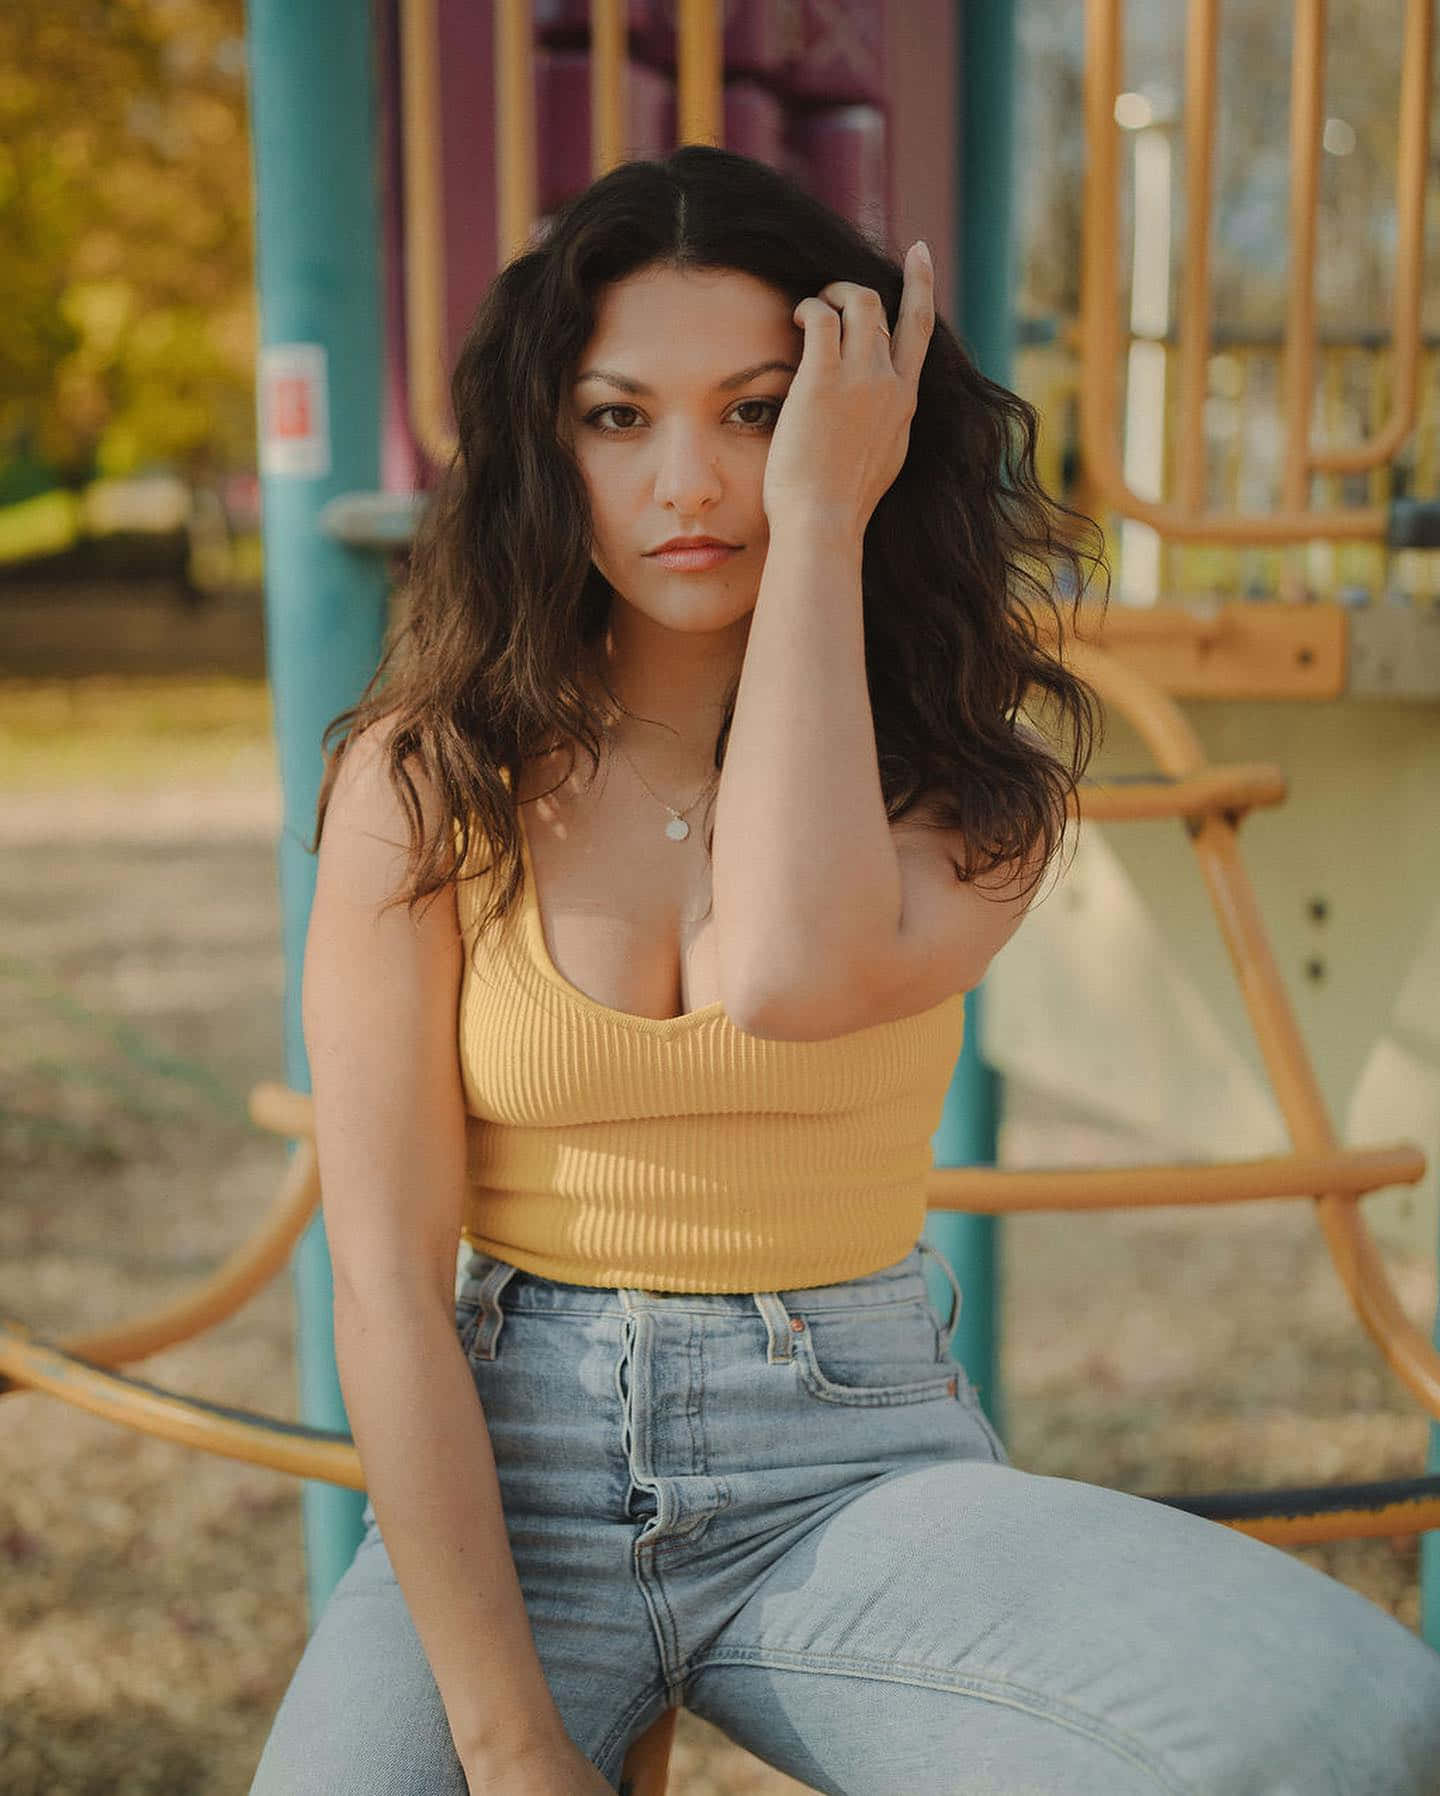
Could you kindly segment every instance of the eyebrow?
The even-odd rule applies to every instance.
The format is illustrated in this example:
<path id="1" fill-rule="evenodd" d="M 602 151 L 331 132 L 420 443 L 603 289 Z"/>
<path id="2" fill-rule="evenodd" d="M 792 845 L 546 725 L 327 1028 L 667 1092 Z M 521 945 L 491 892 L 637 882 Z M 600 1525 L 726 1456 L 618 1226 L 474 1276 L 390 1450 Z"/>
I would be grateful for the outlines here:
<path id="1" fill-rule="evenodd" d="M 765 373 L 775 371 L 793 374 L 798 371 L 796 365 L 780 360 L 767 360 L 728 377 L 716 383 L 717 390 L 727 391 L 743 385 Z M 644 384 L 612 371 L 592 369 L 578 375 L 574 384 L 578 385 L 587 380 L 601 380 L 623 391 L 638 396 L 653 396 L 653 390 Z"/>

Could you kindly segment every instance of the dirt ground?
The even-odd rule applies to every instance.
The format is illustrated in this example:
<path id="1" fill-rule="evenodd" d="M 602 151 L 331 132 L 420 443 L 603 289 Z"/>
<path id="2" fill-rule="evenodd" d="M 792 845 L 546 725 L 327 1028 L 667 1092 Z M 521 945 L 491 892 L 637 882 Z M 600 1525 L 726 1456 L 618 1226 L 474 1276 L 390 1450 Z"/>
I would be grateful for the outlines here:
<path id="1" fill-rule="evenodd" d="M 152 1309 L 189 1286 L 246 1234 L 279 1181 L 286 1149 L 248 1124 L 243 1100 L 255 1080 L 281 1077 L 282 964 L 274 849 L 279 810 L 263 689 L 241 682 L 175 682 L 164 691 L 10 682 L 0 691 L 0 1311 L 54 1336 Z M 306 1632 L 298 1484 L 290 1478 L 145 1437 L 30 1392 L 0 1405 L 0 1796 L 242 1796 Z M 1003 1327 L 1010 1451 L 1017 1466 L 1134 1490 L 1164 1491 L 1411 1475 L 1424 1467 L 1426 1422 L 1352 1317 L 1306 1205 L 1249 1205 L 1210 1213 L 1014 1218 L 1004 1225 Z M 282 1276 L 236 1319 L 137 1368 L 141 1377 L 277 1416 L 295 1417 L 291 1283 Z M 681 1716 L 672 1783 L 677 1796 L 776 1796 L 798 1789 L 689 1715 Z M 1418 1627 L 1418 1544 L 1403 1538 L 1300 1550 L 1298 1554 Z M 1391 1259 L 1407 1311 L 1428 1331 L 1435 1296 L 1432 1265 Z M 1024 1114 L 1010 1111 L 1006 1156 L 1023 1161 Z"/>

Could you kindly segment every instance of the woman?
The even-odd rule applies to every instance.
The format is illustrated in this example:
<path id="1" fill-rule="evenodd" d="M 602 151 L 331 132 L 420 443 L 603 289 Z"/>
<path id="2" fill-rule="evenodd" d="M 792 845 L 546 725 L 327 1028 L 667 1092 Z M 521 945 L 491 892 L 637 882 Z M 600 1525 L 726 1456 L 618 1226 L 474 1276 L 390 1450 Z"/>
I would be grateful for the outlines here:
<path id="1" fill-rule="evenodd" d="M 902 267 L 764 163 L 697 145 L 619 167 L 566 206 L 488 292 L 453 375 L 460 448 L 414 546 L 403 624 L 327 768 L 304 993 L 342 1387 L 369 1486 L 365 1537 L 305 1649 L 258 1768 L 253 1796 L 568 1796 L 614 1788 L 627 1746 L 669 1705 L 684 1704 L 812 1789 L 854 1796 L 1340 1792 L 1404 1796 L 1440 1789 L 1440 1658 L 1376 1605 L 1281 1552 L 1161 1504 L 1012 1467 L 949 1350 L 961 1293 L 943 1316 L 929 1301 L 920 1239 L 931 1138 L 961 1042 L 965 995 L 1015 928 L 1062 841 L 1066 799 L 1092 752 L 1099 709 L 1036 622 L 1060 575 L 1078 593 L 1091 566 L 1034 478 L 1034 414 L 975 370 L 933 307 L 929 252 L 913 245 Z M 1020 715 L 1047 700 L 1059 751 Z"/>

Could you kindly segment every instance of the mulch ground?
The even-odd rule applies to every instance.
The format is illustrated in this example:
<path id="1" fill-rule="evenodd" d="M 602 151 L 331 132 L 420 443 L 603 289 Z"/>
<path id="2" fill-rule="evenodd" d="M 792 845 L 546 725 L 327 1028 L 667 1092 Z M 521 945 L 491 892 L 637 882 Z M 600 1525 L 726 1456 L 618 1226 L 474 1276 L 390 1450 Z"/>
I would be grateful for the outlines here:
<path id="1" fill-rule="evenodd" d="M 0 1179 L 0 1311 L 53 1336 L 148 1310 L 188 1287 L 241 1239 L 275 1191 L 286 1149 L 248 1124 L 243 1098 L 256 1079 L 281 1077 L 282 970 L 275 872 L 276 799 L 266 754 L 241 752 L 198 784 L 181 754 L 175 775 L 132 790 L 41 782 L 0 797 Z M 44 1397 L 22 1392 L 0 1407 L 0 1796 L 242 1796 L 307 1631 L 298 1487 L 290 1478 L 144 1437 Z M 1142 1492 L 1408 1476 L 1424 1466 L 1426 1420 L 1352 1317 L 1307 1205 L 1249 1206 L 1214 1212 L 1015 1218 L 1005 1224 L 1003 1318 L 1010 1454 L 1022 1467 Z M 283 1276 L 229 1323 L 136 1369 L 145 1378 L 279 1416 L 295 1416 L 292 1289 Z M 686 1796 L 776 1796 L 798 1789 L 693 1717 L 681 1716 L 671 1784 Z M 1417 1629 L 1418 1543 L 1402 1537 L 1297 1552 Z M 1406 1308 L 1427 1333 L 1435 1296 L 1433 1265 L 1390 1256 Z M 1006 1116 L 1006 1156 L 1024 1161 L 1024 1093 Z"/>

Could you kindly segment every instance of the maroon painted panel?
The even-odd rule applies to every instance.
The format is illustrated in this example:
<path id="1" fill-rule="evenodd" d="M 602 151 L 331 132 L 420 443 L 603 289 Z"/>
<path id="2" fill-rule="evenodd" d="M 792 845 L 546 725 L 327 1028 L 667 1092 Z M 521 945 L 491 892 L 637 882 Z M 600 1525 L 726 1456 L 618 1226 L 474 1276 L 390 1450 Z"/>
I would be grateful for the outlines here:
<path id="1" fill-rule="evenodd" d="M 883 0 L 802 0 L 801 40 L 789 80 L 789 91 L 797 97 L 830 102 L 863 102 L 883 107 L 887 100 L 886 23 Z"/>
<path id="2" fill-rule="evenodd" d="M 889 223 L 892 251 L 899 257 L 918 236 L 928 240 L 935 264 L 936 312 L 952 319 L 954 300 L 954 236 L 957 198 L 958 38 L 962 9 L 951 0 L 905 0 L 887 7 L 887 81 L 891 103 L 888 109 Z"/>
<path id="3" fill-rule="evenodd" d="M 856 104 L 827 108 L 808 113 L 795 121 L 791 143 L 802 169 L 799 177 L 810 192 L 834 210 L 845 215 L 882 242 L 887 238 L 888 223 L 887 140 L 885 115 L 876 107 Z"/>
<path id="4" fill-rule="evenodd" d="M 590 0 L 532 0 L 532 18 L 538 41 L 547 44 L 572 43 L 577 40 L 588 41 L 591 8 Z M 629 0 L 626 9 L 627 28 L 631 33 L 652 28 L 662 0 Z"/>
<path id="5" fill-rule="evenodd" d="M 444 246 L 446 281 L 446 337 L 451 368 L 481 297 L 497 271 L 498 202 L 495 171 L 493 21 L 491 0 L 437 0 L 443 180 Z"/>
<path id="6" fill-rule="evenodd" d="M 539 209 L 546 214 L 590 183 L 591 174 L 590 52 L 586 50 L 536 50 L 536 115 L 539 168 Z M 676 130 L 674 84 L 665 74 L 633 61 L 627 67 L 627 159 L 660 157 L 673 145 Z"/>
<path id="7" fill-rule="evenodd" d="M 751 79 L 727 80 L 724 93 L 724 132 L 726 147 L 777 167 L 783 166 L 785 155 L 785 111 L 779 96 Z"/>
<path id="8" fill-rule="evenodd" d="M 381 430 L 381 490 L 388 493 L 409 493 L 423 486 L 427 464 L 408 416 L 407 350 L 403 252 L 405 237 L 400 127 L 398 17 L 394 4 L 377 5 L 374 16 L 378 86 L 378 169 L 383 325 L 385 346 Z"/>

